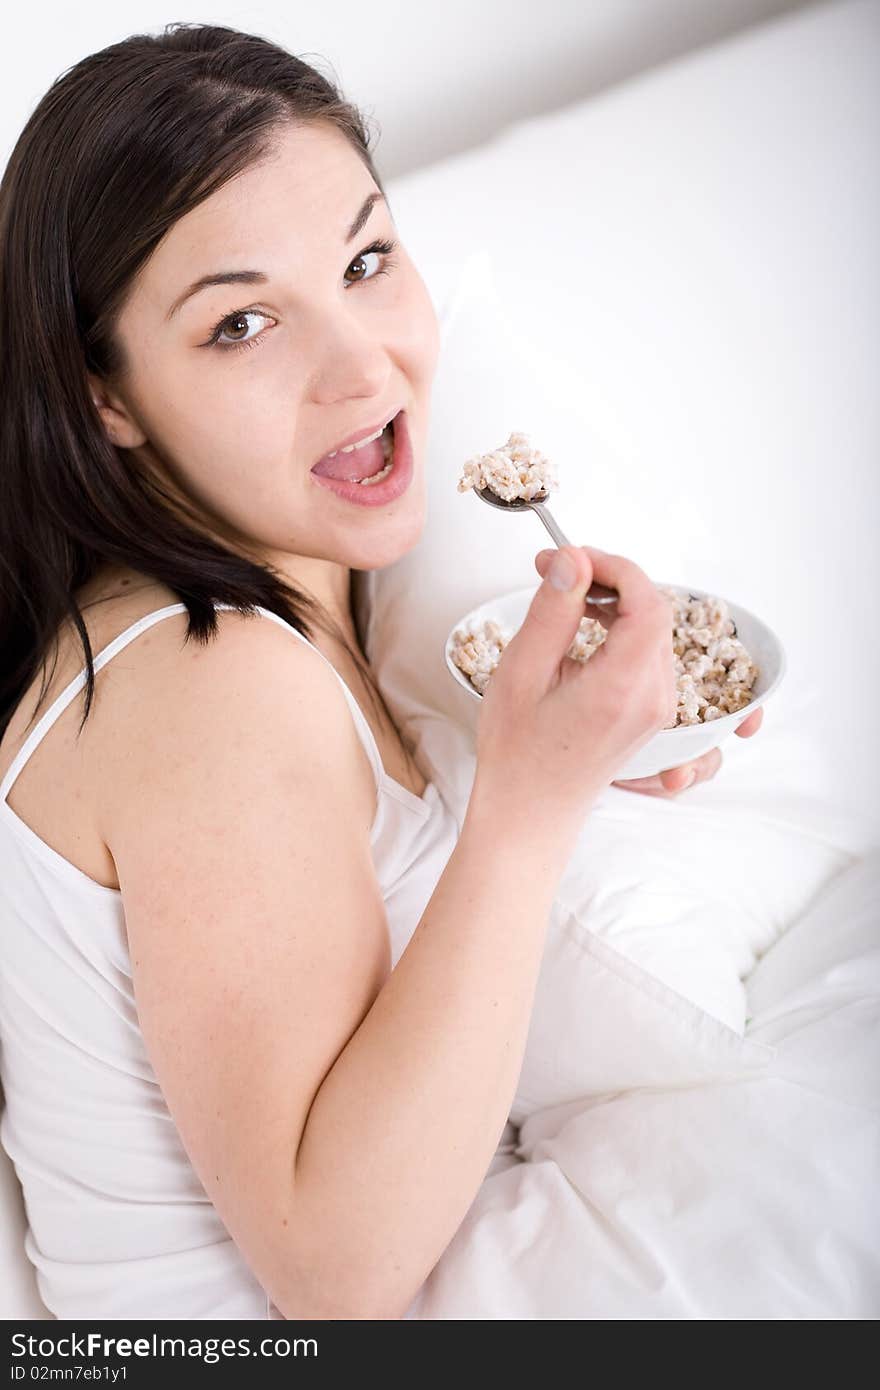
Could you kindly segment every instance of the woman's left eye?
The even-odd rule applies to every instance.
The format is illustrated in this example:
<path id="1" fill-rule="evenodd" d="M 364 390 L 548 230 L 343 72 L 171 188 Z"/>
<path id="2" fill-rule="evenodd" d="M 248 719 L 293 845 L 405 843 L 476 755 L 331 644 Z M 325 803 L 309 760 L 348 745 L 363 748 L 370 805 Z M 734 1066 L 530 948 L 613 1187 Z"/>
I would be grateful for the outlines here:
<path id="1" fill-rule="evenodd" d="M 224 351 L 244 349 L 259 345 L 265 339 L 265 330 L 250 338 L 243 337 L 232 341 L 223 341 L 221 335 L 230 330 L 235 331 L 236 327 L 252 317 L 268 319 L 272 317 L 258 310 L 249 309 L 226 315 L 215 326 L 208 341 L 204 346 L 217 346 Z M 398 244 L 393 241 L 377 241 L 357 255 L 349 264 L 349 268 L 366 263 L 366 258 L 375 254 L 381 259 L 381 267 L 370 275 L 363 275 L 352 281 L 353 284 L 375 279 L 380 275 L 387 274 L 396 263 L 391 257 Z"/>

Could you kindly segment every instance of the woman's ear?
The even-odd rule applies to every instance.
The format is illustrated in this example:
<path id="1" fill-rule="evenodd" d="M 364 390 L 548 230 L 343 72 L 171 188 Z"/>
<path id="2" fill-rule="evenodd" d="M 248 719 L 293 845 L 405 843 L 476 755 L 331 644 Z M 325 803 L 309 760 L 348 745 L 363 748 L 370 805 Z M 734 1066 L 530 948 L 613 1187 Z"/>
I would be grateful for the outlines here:
<path id="1" fill-rule="evenodd" d="M 130 413 L 122 399 L 111 392 L 102 379 L 88 372 L 89 388 L 93 402 L 103 424 L 106 433 L 111 443 L 120 448 L 135 448 L 145 443 L 147 437 Z"/>

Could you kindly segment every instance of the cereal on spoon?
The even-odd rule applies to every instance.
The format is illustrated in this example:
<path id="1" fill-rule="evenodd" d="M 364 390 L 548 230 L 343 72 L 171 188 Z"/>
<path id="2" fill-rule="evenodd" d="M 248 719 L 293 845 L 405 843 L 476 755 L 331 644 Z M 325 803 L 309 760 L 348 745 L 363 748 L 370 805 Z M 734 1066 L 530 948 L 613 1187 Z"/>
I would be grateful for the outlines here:
<path id="1" fill-rule="evenodd" d="M 532 500 L 558 488 L 558 479 L 551 461 L 540 451 L 530 445 L 529 436 L 521 432 L 512 432 L 503 446 L 486 454 L 475 456 L 464 463 L 457 487 L 460 492 L 473 488 L 487 488 L 505 501 L 520 499 Z M 468 632 L 458 630 L 454 635 L 453 660 L 482 694 L 509 638 L 495 622 L 489 620 Z M 583 617 L 567 654 L 574 659 L 585 660 L 605 640 L 606 630 L 596 618 Z"/>
<path id="2" fill-rule="evenodd" d="M 516 499 L 532 499 L 559 487 L 553 464 L 540 451 L 530 446 L 528 436 L 520 432 L 510 433 L 506 444 L 486 454 L 476 456 L 466 461 L 456 487 L 461 493 L 471 488 L 481 489 L 487 487 L 506 502 Z"/>
<path id="3" fill-rule="evenodd" d="M 666 585 L 657 587 L 669 600 L 677 695 L 676 717 L 665 728 L 708 722 L 744 708 L 750 701 L 759 670 L 739 639 L 725 600 L 711 596 L 686 595 Z M 559 487 L 553 464 L 540 451 L 531 447 L 526 433 L 511 433 L 505 446 L 466 461 L 457 485 L 459 491 L 487 487 L 504 500 L 532 499 Z M 512 635 L 490 619 L 453 632 L 451 659 L 482 695 Z M 596 618 L 583 617 L 566 655 L 575 660 L 586 662 L 607 638 L 606 630 Z"/>

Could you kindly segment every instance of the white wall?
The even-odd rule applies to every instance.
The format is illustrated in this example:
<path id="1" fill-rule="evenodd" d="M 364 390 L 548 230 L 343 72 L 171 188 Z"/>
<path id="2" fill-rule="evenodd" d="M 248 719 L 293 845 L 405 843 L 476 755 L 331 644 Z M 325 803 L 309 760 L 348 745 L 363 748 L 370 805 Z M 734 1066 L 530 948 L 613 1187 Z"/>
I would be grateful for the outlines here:
<path id="1" fill-rule="evenodd" d="M 382 177 L 390 178 L 479 143 L 516 118 L 551 110 L 733 32 L 798 7 L 809 0 L 479 0 L 380 0 L 375 6 L 351 1 L 202 5 L 134 0 L 102 0 L 82 6 L 56 1 L 27 7 L 17 4 L 6 21 L 0 111 L 0 168 L 5 163 L 25 120 L 53 80 L 82 57 L 136 32 L 157 32 L 173 21 L 223 24 L 268 36 L 326 71 L 379 127 L 373 145 Z"/>

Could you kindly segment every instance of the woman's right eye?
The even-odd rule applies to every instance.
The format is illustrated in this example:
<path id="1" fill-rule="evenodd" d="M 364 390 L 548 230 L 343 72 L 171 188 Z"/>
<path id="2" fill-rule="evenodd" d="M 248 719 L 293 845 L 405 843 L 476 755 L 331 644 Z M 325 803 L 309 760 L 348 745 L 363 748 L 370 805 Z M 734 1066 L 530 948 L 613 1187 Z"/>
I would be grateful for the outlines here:
<path id="1" fill-rule="evenodd" d="M 263 334 L 259 334 L 255 337 L 248 339 L 239 339 L 232 342 L 222 342 L 220 334 L 230 326 L 234 329 L 240 323 L 252 317 L 270 319 L 270 316 L 256 310 L 237 311 L 221 319 L 212 331 L 209 341 L 209 345 L 216 345 L 223 350 L 242 348 L 249 348 L 258 344 L 263 339 Z"/>

